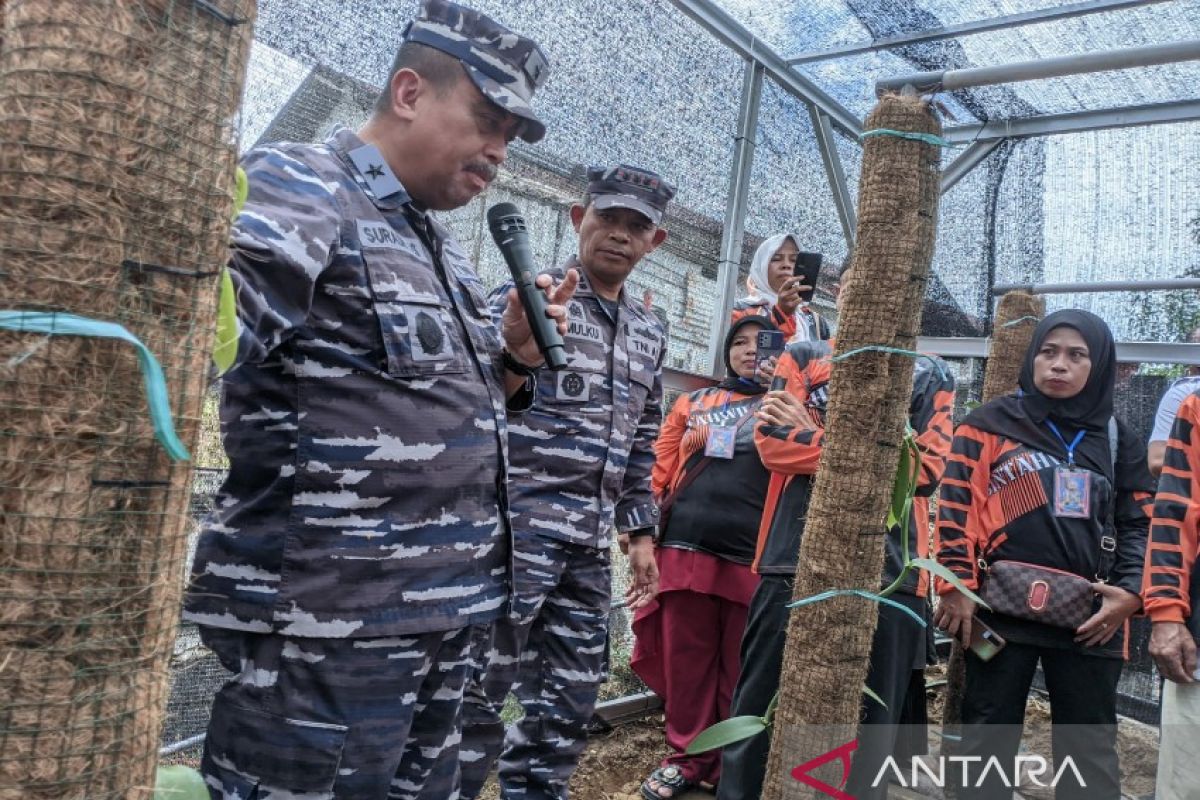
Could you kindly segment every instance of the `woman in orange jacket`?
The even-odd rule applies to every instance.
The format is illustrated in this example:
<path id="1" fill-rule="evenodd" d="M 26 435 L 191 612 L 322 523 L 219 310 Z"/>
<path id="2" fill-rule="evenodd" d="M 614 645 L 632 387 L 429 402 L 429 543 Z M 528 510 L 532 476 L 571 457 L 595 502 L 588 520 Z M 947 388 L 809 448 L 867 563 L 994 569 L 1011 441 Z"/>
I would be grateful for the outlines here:
<path id="1" fill-rule="evenodd" d="M 1154 487 L 1142 442 L 1113 416 L 1115 345 L 1105 321 L 1084 310 L 1055 311 L 1040 322 L 1024 360 L 1017 393 L 998 398 L 971 412 L 955 432 L 939 499 L 938 560 L 972 590 L 980 588 L 997 608 L 983 609 L 949 583 L 939 580 L 940 601 L 934 621 L 967 646 L 984 625 L 1006 643 L 993 654 L 978 649 L 967 653 L 962 719 L 965 727 L 961 755 L 980 757 L 982 765 L 995 757 L 1006 774 L 1013 774 L 1024 719 L 1026 698 L 1040 661 L 1053 715 L 1053 756 L 1060 765 L 1069 755 L 1086 786 L 1079 786 L 1074 774 L 1066 772 L 1055 793 L 1060 800 L 1119 800 L 1121 793 L 1116 747 L 1116 692 L 1128 633 L 1126 620 L 1140 609 L 1149 502 Z M 1012 792 L 992 769 L 970 775 L 970 798 L 1011 798 Z"/>
<path id="2" fill-rule="evenodd" d="M 750 569 L 769 476 L 758 457 L 754 441 L 754 418 L 766 388 L 756 381 L 756 333 L 772 325 L 761 317 L 747 316 L 731 325 L 725 348 L 728 377 L 715 387 L 680 396 L 662 426 L 657 443 L 652 485 L 663 511 L 657 555 L 661 581 L 657 600 L 637 614 L 632 627 L 637 637 L 631 667 L 665 702 L 667 741 L 675 751 L 642 785 L 642 795 L 649 800 L 675 797 L 697 783 L 718 783 L 720 751 L 690 756 L 682 752 L 700 731 L 727 717 L 732 693 L 739 674 L 739 648 L 750 600 L 758 581 Z"/>

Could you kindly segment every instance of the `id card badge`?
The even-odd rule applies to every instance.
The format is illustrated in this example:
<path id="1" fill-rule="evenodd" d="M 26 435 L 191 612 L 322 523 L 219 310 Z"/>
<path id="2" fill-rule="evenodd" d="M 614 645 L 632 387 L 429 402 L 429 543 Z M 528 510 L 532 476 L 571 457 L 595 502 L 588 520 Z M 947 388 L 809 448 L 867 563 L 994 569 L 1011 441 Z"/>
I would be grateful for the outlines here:
<path id="1" fill-rule="evenodd" d="M 1054 491 L 1054 512 L 1056 517 L 1085 518 L 1090 517 L 1090 490 L 1091 486 L 1090 473 L 1085 470 L 1072 469 L 1068 466 L 1061 466 L 1055 470 Z"/>
<path id="2" fill-rule="evenodd" d="M 712 426 L 709 431 L 705 449 L 705 455 L 713 458 L 730 459 L 734 457 L 737 429 L 733 427 Z"/>

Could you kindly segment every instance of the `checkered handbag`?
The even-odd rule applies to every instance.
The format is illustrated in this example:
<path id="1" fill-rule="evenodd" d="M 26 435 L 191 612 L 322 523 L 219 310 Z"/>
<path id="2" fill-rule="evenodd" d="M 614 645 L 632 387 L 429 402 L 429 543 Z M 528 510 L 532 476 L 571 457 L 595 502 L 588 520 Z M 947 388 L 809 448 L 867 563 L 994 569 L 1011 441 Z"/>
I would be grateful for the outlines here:
<path id="1" fill-rule="evenodd" d="M 1074 630 L 1092 615 L 1094 594 L 1090 581 L 1072 573 L 1022 562 L 999 560 L 989 565 L 980 596 L 994 612 L 1008 616 Z"/>

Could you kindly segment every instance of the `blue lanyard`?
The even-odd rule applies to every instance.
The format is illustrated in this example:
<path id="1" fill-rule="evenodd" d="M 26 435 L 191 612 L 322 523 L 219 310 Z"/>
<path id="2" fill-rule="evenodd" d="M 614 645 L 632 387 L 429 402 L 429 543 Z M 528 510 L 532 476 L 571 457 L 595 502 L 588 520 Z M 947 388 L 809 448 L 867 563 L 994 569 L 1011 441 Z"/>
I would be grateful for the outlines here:
<path id="1" fill-rule="evenodd" d="M 1062 444 L 1066 451 L 1069 466 L 1074 466 L 1074 459 L 1073 454 L 1074 450 L 1084 437 L 1086 432 L 1086 429 L 1080 429 L 1077 433 L 1072 442 L 1068 445 L 1065 439 L 1057 427 L 1051 420 L 1047 418 L 1045 423 Z"/>

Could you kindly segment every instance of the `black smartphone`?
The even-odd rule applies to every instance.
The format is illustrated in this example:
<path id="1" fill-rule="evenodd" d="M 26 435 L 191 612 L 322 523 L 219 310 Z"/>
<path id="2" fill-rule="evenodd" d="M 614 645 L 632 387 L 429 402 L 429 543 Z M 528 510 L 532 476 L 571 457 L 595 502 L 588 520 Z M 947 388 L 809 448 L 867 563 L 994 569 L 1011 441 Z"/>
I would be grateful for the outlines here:
<path id="1" fill-rule="evenodd" d="M 777 357 L 781 355 L 785 346 L 785 339 L 783 331 L 773 330 L 761 330 L 757 333 L 756 348 L 756 372 L 763 363 L 772 357 Z"/>
<path id="2" fill-rule="evenodd" d="M 804 302 L 811 302 L 814 296 L 817 281 L 822 264 L 823 257 L 821 253 L 799 252 L 794 268 L 793 275 L 801 279 L 802 283 L 811 288 L 800 294 L 800 299 Z"/>
<path id="3" fill-rule="evenodd" d="M 972 619 L 972 633 L 969 648 L 981 661 L 990 661 L 1006 644 L 1005 640 L 985 623 L 976 615 Z"/>

